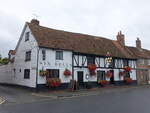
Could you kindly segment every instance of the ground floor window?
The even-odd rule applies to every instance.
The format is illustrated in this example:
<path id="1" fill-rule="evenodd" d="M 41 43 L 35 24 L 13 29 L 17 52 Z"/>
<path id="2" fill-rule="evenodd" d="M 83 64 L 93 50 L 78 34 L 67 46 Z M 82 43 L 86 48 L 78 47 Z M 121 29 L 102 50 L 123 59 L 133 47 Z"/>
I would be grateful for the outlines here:
<path id="1" fill-rule="evenodd" d="M 59 69 L 47 69 L 48 73 L 47 78 L 59 78 Z"/>
<path id="2" fill-rule="evenodd" d="M 97 71 L 97 78 L 98 82 L 100 80 L 106 80 L 105 71 Z"/>
<path id="3" fill-rule="evenodd" d="M 129 78 L 130 78 L 130 72 L 126 72 L 125 76 Z"/>
<path id="4" fill-rule="evenodd" d="M 30 69 L 24 69 L 24 79 L 30 79 Z"/>

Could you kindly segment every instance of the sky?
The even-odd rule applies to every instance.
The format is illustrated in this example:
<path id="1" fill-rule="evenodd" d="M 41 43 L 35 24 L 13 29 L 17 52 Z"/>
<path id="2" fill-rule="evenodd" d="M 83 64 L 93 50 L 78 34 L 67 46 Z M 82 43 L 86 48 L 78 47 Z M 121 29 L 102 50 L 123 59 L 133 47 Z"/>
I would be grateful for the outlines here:
<path id="1" fill-rule="evenodd" d="M 143 48 L 150 49 L 150 31 L 150 1 L 148 0 L 0 0 L 0 53 L 4 57 L 6 57 L 10 49 L 15 49 L 17 43 L 24 26 L 25 22 L 30 22 L 31 19 L 36 18 L 40 21 L 40 25 L 56 29 L 74 32 L 87 34 L 91 35 L 100 36 L 115 40 L 117 33 L 120 29 L 125 36 L 125 41 L 126 45 L 131 46 L 135 46 L 135 41 L 138 36 L 141 39 Z"/>

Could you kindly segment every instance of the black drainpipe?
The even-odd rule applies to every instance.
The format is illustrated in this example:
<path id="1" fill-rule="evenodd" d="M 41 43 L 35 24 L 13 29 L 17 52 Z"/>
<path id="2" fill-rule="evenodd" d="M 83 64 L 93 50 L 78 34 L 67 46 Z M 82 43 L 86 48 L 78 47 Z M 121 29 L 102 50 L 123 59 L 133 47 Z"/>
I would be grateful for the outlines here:
<path id="1" fill-rule="evenodd" d="M 72 50 L 72 80 L 74 80 L 74 65 L 73 56 L 74 54 Z"/>
<path id="2" fill-rule="evenodd" d="M 37 62 L 36 75 L 36 90 L 38 93 L 38 70 L 39 58 L 39 52 L 40 48 L 38 48 L 37 51 Z"/>

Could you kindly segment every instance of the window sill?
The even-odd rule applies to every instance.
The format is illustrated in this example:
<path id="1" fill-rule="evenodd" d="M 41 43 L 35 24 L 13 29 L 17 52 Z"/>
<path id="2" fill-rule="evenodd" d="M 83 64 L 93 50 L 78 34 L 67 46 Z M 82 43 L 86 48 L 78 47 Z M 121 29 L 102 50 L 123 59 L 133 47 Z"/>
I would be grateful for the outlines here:
<path id="1" fill-rule="evenodd" d="M 65 59 L 63 59 L 56 59 L 56 61 L 61 61 Z"/>

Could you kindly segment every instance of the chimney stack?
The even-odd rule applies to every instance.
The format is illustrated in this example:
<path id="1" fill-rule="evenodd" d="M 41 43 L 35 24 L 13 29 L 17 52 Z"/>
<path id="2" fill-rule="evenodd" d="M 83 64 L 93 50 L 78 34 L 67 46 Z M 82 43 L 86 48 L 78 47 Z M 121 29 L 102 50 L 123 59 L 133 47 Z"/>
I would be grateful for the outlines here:
<path id="1" fill-rule="evenodd" d="M 136 41 L 136 47 L 139 49 L 141 49 L 141 41 L 138 37 Z"/>
<path id="2" fill-rule="evenodd" d="M 124 34 L 122 34 L 121 30 L 119 33 L 118 31 L 117 39 L 118 43 L 123 46 L 125 46 L 125 38 Z"/>
<path id="3" fill-rule="evenodd" d="M 39 23 L 39 20 L 35 19 L 33 19 L 32 18 L 31 23 L 35 25 L 39 25 L 40 21 Z"/>

